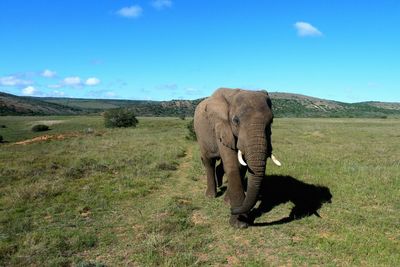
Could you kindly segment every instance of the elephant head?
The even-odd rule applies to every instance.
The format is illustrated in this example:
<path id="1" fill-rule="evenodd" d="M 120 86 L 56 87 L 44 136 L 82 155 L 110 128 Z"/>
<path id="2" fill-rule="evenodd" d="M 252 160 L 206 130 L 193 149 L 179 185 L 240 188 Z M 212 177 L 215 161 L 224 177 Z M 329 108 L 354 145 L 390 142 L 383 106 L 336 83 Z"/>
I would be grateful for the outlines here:
<path id="1" fill-rule="evenodd" d="M 246 213 L 252 209 L 256 203 L 262 180 L 265 176 L 266 162 L 268 157 L 274 158 L 272 154 L 271 133 L 271 125 L 273 121 L 272 104 L 267 91 L 247 91 L 238 89 L 234 90 L 222 88 L 216 91 L 212 96 L 219 105 L 207 105 L 212 109 L 208 113 L 212 113 L 214 118 L 215 131 L 217 139 L 224 145 L 238 152 L 238 159 L 241 165 L 247 165 L 249 174 L 246 197 L 243 202 L 242 206 L 232 208 L 231 213 L 234 215 Z M 273 161 L 280 166 L 279 161 Z"/>

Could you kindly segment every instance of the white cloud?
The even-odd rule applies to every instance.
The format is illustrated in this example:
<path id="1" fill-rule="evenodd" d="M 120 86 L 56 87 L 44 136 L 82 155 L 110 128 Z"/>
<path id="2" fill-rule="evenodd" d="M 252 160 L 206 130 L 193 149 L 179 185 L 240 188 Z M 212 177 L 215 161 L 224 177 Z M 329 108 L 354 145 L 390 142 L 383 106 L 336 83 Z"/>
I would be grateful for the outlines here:
<path id="1" fill-rule="evenodd" d="M 168 8 L 172 6 L 172 1 L 170 0 L 153 0 L 155 1 L 151 1 L 153 2 L 151 3 L 153 7 L 160 10 L 166 8 Z"/>
<path id="2" fill-rule="evenodd" d="M 88 78 L 85 82 L 86 85 L 90 86 L 94 86 L 99 84 L 100 82 L 100 80 L 99 79 L 95 77 L 90 77 L 92 78 Z"/>
<path id="3" fill-rule="evenodd" d="M 15 76 L 3 76 L 5 77 L 0 77 L 0 85 L 3 86 L 24 86 L 32 84 L 33 82 L 29 80 L 24 80 L 20 79 Z"/>
<path id="4" fill-rule="evenodd" d="M 294 26 L 297 30 L 297 34 L 302 37 L 311 36 L 321 36 L 322 34 L 318 29 L 309 23 L 305 22 L 296 22 L 294 25 Z"/>
<path id="5" fill-rule="evenodd" d="M 73 77 L 67 77 L 63 79 L 65 80 L 63 80 L 65 85 L 76 86 L 81 84 L 81 80 L 80 77 L 76 76 L 71 76 Z"/>
<path id="6" fill-rule="evenodd" d="M 25 88 L 22 91 L 23 95 L 26 95 L 30 96 L 38 94 L 39 92 L 36 88 L 32 86 L 29 86 Z"/>
<path id="7" fill-rule="evenodd" d="M 99 79 L 95 77 L 89 77 L 88 79 L 84 80 L 83 80 L 78 76 L 72 76 L 68 77 L 65 77 L 61 83 L 47 85 L 48 88 L 57 89 L 64 87 L 64 86 L 81 87 L 85 85 L 88 86 L 94 86 L 98 85 L 101 82 L 100 79 Z"/>
<path id="8" fill-rule="evenodd" d="M 51 78 L 55 76 L 56 74 L 56 72 L 54 71 L 52 71 L 48 69 L 44 70 L 41 74 L 41 76 L 48 78 Z"/>
<path id="9" fill-rule="evenodd" d="M 141 16 L 143 12 L 143 9 L 138 5 L 134 5 L 129 7 L 124 7 L 117 11 L 116 14 L 118 14 L 120 16 L 128 18 L 137 18 Z"/>

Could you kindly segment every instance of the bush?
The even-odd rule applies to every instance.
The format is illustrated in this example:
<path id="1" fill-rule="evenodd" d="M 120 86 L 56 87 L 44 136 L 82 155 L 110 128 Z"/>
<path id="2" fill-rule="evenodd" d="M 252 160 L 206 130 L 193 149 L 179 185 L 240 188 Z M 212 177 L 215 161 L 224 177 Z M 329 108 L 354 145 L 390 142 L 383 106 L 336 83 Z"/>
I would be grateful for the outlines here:
<path id="1" fill-rule="evenodd" d="M 0 135 L 0 143 L 4 142 L 3 141 L 3 137 L 4 136 Z"/>
<path id="2" fill-rule="evenodd" d="M 49 130 L 49 126 L 40 124 L 38 125 L 34 125 L 31 130 L 34 132 L 48 131 Z"/>
<path id="3" fill-rule="evenodd" d="M 0 128 L 6 128 L 6 125 L 0 125 Z"/>
<path id="4" fill-rule="evenodd" d="M 133 111 L 125 108 L 121 108 L 117 109 L 113 109 L 107 110 L 104 114 L 105 126 L 108 127 L 112 128 L 117 127 L 135 127 L 138 122 Z"/>
<path id="5" fill-rule="evenodd" d="M 188 134 L 186 137 L 186 139 L 196 141 L 197 139 L 194 128 L 194 119 L 193 119 L 187 124 Z"/>

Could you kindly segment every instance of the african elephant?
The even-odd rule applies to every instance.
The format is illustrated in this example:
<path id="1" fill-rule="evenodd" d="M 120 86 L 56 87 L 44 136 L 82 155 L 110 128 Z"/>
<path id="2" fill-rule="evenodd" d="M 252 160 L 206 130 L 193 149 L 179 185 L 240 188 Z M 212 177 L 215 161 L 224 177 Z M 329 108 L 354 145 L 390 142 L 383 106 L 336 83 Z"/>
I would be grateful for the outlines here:
<path id="1" fill-rule="evenodd" d="M 271 126 L 273 119 L 272 104 L 267 91 L 251 91 L 236 89 L 220 88 L 209 97 L 202 101 L 196 108 L 194 118 L 194 126 L 201 153 L 201 158 L 206 170 L 207 180 L 206 197 L 216 197 L 217 190 L 216 177 L 219 185 L 221 184 L 221 176 L 215 166 L 217 160 L 221 159 L 223 170 L 228 178 L 227 196 L 231 206 L 230 225 L 239 228 L 245 228 L 249 225 L 246 221 L 247 214 L 256 204 L 261 182 L 265 175 L 267 157 L 271 157 L 276 164 L 281 164 L 272 156 L 271 133 Z M 247 170 L 249 176 L 246 195 L 243 186 L 243 180 Z"/>

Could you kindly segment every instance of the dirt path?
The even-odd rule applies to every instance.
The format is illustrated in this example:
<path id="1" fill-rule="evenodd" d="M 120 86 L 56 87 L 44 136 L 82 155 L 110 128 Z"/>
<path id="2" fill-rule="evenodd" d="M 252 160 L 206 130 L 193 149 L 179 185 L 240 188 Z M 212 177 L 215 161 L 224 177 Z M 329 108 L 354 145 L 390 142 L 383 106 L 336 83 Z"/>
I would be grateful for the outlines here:
<path id="1" fill-rule="evenodd" d="M 188 199 L 192 199 L 199 194 L 203 195 L 202 189 L 200 189 L 196 181 L 192 180 L 190 176 L 192 171 L 194 147 L 195 144 L 189 144 L 187 148 L 185 157 L 182 158 L 177 170 L 173 172 L 166 182 L 162 184 L 160 189 L 158 189 L 147 197 L 151 199 L 151 202 L 155 202 L 157 203 L 164 204 L 170 199 L 177 198 Z"/>
<path id="2" fill-rule="evenodd" d="M 174 182 L 176 182 L 174 187 L 169 186 L 169 188 L 177 194 L 182 194 L 183 192 L 187 192 L 188 188 L 192 187 L 191 186 L 191 182 L 194 182 L 189 179 L 188 175 L 192 167 L 193 155 L 193 145 L 190 144 L 187 149 L 186 154 L 179 166 L 176 172 L 173 174 L 174 178 Z"/>
<path id="3" fill-rule="evenodd" d="M 51 140 L 63 140 L 67 138 L 73 137 L 77 137 L 81 135 L 83 135 L 79 133 L 73 132 L 72 133 L 58 134 L 49 135 L 45 135 L 39 136 L 34 138 L 16 142 L 13 144 L 18 145 L 25 145 L 37 142 L 41 142 Z"/>
<path id="4" fill-rule="evenodd" d="M 137 252 L 143 249 L 143 244 L 139 245 L 135 245 L 136 242 L 149 242 L 153 239 L 162 242 L 165 237 L 156 230 L 152 230 L 153 228 L 157 229 L 158 225 L 169 216 L 174 216 L 168 213 L 168 203 L 173 203 L 173 201 L 188 201 L 191 205 L 193 193 L 192 190 L 194 181 L 188 178 L 192 167 L 194 144 L 188 144 L 185 156 L 180 159 L 180 163 L 176 171 L 172 172 L 165 182 L 159 185 L 159 187 L 151 193 L 145 196 L 137 203 L 130 201 L 119 203 L 118 212 L 116 213 L 121 219 L 119 225 L 115 227 L 118 243 L 104 251 L 97 251 L 96 261 L 113 265 L 122 263 L 127 266 L 137 266 L 132 260 L 132 255 L 146 252 Z M 201 216 L 193 215 L 192 221 L 197 221 L 201 220 Z M 147 250 L 152 251 L 154 245 L 149 245 Z M 119 257 L 118 261 L 114 260 Z"/>
<path id="5" fill-rule="evenodd" d="M 227 262 L 227 266 L 241 265 L 239 259 L 235 256 L 229 256 L 238 253 L 235 246 L 238 242 L 247 248 L 250 244 L 250 240 L 231 234 L 236 231 L 228 225 L 228 209 L 221 198 L 209 199 L 204 196 L 207 181 L 197 177 L 205 174 L 200 164 L 197 160 L 197 148 L 195 143 L 188 143 L 185 157 L 179 159 L 180 163 L 176 171 L 170 173 L 170 176 L 151 193 L 140 199 L 137 203 L 128 200 L 118 204 L 118 209 L 110 220 L 114 223 L 117 219 L 118 224 L 113 226 L 113 231 L 118 241 L 111 246 L 94 251 L 90 251 L 90 255 L 81 255 L 89 260 L 104 263 L 111 266 L 119 265 L 130 266 L 150 266 L 161 265 L 173 266 L 177 262 L 179 266 L 208 264 L 215 259 L 218 263 Z M 227 256 L 212 251 L 226 251 Z M 186 257 L 193 259 L 186 262 Z M 242 256 L 248 254 L 240 252 Z M 228 237 L 233 235 L 233 239 Z"/>

